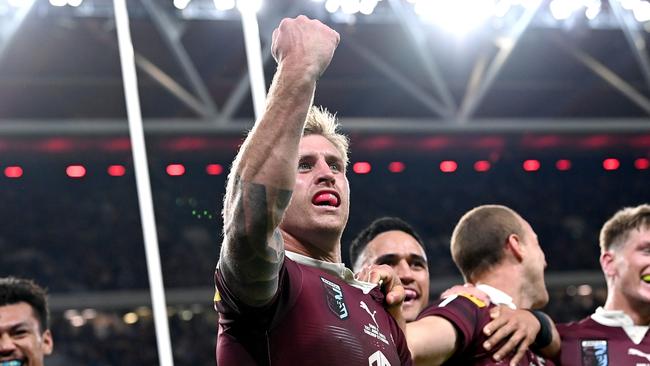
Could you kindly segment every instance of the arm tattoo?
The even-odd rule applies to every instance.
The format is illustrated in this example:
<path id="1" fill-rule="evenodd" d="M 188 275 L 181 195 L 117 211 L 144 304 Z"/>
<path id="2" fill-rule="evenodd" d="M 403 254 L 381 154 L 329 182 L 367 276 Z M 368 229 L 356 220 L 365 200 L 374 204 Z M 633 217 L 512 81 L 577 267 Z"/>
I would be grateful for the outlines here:
<path id="1" fill-rule="evenodd" d="M 284 259 L 284 244 L 278 226 L 291 197 L 291 191 L 243 181 L 236 176 L 230 197 L 227 196 L 229 209 L 224 212 L 224 241 L 221 252 L 220 265 L 221 270 L 231 290 L 244 302 L 250 305 L 263 305 L 274 296 L 278 286 L 278 274 Z"/>

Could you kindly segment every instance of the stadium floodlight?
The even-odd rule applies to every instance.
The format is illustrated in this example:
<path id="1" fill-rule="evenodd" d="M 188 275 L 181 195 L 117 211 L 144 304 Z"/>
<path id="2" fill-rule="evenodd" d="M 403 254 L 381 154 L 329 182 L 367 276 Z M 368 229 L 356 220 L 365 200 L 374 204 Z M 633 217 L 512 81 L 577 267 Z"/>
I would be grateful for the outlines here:
<path id="1" fill-rule="evenodd" d="M 35 0 L 8 0 L 8 5 L 15 8 L 25 7 L 32 3 Z"/>
<path id="2" fill-rule="evenodd" d="M 70 6 L 75 7 L 77 7 L 81 5 L 83 1 L 84 0 L 68 0 L 67 4 Z"/>
<path id="3" fill-rule="evenodd" d="M 360 0 L 359 12 L 365 15 L 369 15 L 372 14 L 376 6 L 377 6 L 378 0 Z"/>
<path id="4" fill-rule="evenodd" d="M 587 6 L 586 10 L 585 11 L 585 15 L 587 19 L 592 20 L 596 18 L 600 13 L 602 8 L 601 5 L 601 1 L 599 0 L 592 0 Z"/>
<path id="5" fill-rule="evenodd" d="M 423 20 L 439 26 L 443 29 L 458 35 L 463 35 L 483 24 L 486 21 L 495 13 L 495 2 L 492 0 L 457 0 L 453 1 L 443 0 L 418 0 L 414 6 L 414 10 Z"/>
<path id="6" fill-rule="evenodd" d="M 325 4 L 325 6 L 326 10 L 330 13 L 334 13 L 339 10 L 340 5 L 340 1 L 338 0 L 327 0 Z"/>
<path id="7" fill-rule="evenodd" d="M 182 10 L 186 8 L 189 4 L 190 0 L 174 0 L 173 3 L 173 4 L 177 9 Z"/>
<path id="8" fill-rule="evenodd" d="M 67 5 L 67 0 L 49 0 L 49 3 L 53 6 L 59 7 L 63 7 L 63 6 Z"/>
<path id="9" fill-rule="evenodd" d="M 512 1 L 508 0 L 501 0 L 496 3 L 494 9 L 494 15 L 501 18 L 503 17 L 509 12 L 513 5 Z"/>
<path id="10" fill-rule="evenodd" d="M 576 0 L 552 0 L 549 5 L 549 9 L 553 17 L 558 20 L 564 20 L 568 19 L 576 12 L 584 6 L 582 1 Z"/>
<path id="11" fill-rule="evenodd" d="M 214 5 L 217 10 L 221 11 L 225 11 L 233 9 L 235 6 L 235 0 L 213 0 Z"/>
<path id="12" fill-rule="evenodd" d="M 251 12 L 256 13 L 262 8 L 263 2 L 262 0 L 237 0 L 237 5 L 236 5 L 240 12 Z"/>
<path id="13" fill-rule="evenodd" d="M 635 7 L 638 2 L 641 2 L 638 0 L 620 0 L 620 3 L 621 7 L 627 10 L 631 10 Z"/>
<path id="14" fill-rule="evenodd" d="M 646 2 L 638 2 L 634 7 L 632 10 L 633 12 L 634 18 L 639 22 L 645 22 L 650 21 L 650 3 Z"/>
<path id="15" fill-rule="evenodd" d="M 359 12 L 360 8 L 359 0 L 342 0 L 341 7 L 342 12 L 346 14 L 351 14 L 349 15 L 355 14 Z"/>

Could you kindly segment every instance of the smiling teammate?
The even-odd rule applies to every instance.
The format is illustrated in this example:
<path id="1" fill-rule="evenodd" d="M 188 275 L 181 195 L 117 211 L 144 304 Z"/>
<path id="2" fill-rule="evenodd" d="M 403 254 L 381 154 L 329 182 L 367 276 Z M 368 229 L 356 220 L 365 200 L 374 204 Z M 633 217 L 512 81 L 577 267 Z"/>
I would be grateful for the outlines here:
<path id="1" fill-rule="evenodd" d="M 48 305 L 45 291 L 31 280 L 10 277 L 0 278 L 0 366 L 42 366 L 44 362 L 44 356 L 51 354 L 53 347 L 53 339 L 48 325 L 49 321 Z"/>

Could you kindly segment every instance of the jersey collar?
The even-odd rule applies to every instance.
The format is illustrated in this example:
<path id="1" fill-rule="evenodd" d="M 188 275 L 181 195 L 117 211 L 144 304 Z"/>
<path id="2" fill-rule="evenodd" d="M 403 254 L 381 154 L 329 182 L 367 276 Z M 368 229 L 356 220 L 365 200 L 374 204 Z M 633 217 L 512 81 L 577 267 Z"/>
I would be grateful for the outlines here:
<path id="1" fill-rule="evenodd" d="M 516 309 L 517 308 L 513 301 L 512 297 L 500 290 L 491 286 L 484 284 L 477 284 L 476 288 L 486 293 L 489 298 L 491 303 L 498 305 L 503 305 L 507 306 L 512 309 Z"/>
<path id="2" fill-rule="evenodd" d="M 353 272 L 342 263 L 338 263 L 322 261 L 293 252 L 286 250 L 284 251 L 287 257 L 296 262 L 304 265 L 320 269 L 328 273 L 337 277 L 350 285 L 363 291 L 364 294 L 368 294 L 377 285 L 372 283 L 357 280 L 355 277 Z"/>
<path id="3" fill-rule="evenodd" d="M 644 338 L 649 328 L 649 325 L 643 326 L 634 325 L 632 318 L 623 311 L 619 310 L 607 310 L 602 307 L 598 307 L 595 312 L 595 313 L 590 316 L 595 321 L 600 324 L 611 327 L 621 327 L 633 342 L 638 345 Z"/>

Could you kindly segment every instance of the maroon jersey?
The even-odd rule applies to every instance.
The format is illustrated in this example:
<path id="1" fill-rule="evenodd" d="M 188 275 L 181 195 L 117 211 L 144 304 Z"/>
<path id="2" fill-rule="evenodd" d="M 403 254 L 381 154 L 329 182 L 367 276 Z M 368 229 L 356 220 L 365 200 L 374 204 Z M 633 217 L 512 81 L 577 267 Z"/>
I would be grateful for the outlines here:
<path id="1" fill-rule="evenodd" d="M 442 365 L 453 365 L 466 366 L 475 365 L 479 366 L 496 365 L 504 366 L 509 364 L 511 358 L 507 357 L 503 360 L 496 362 L 492 357 L 495 351 L 499 349 L 499 344 L 490 351 L 485 350 L 482 345 L 489 338 L 483 334 L 483 329 L 491 320 L 489 313 L 494 304 L 487 305 L 478 299 L 470 296 L 458 295 L 441 300 L 429 306 L 419 315 L 418 319 L 428 316 L 438 316 L 444 318 L 453 324 L 457 331 L 457 349 L 450 359 Z M 535 366 L 552 365 L 554 364 L 529 350 L 517 365 L 524 366 Z"/>
<path id="2" fill-rule="evenodd" d="M 367 294 L 345 281 L 342 264 L 337 274 L 330 269 L 337 264 L 319 262 L 327 269 L 296 262 L 286 256 L 279 277 L 279 287 L 276 295 L 270 304 L 261 308 L 255 308 L 244 305 L 230 292 L 218 269 L 216 273 L 217 294 L 215 305 L 220 314 L 217 348 L 217 362 L 218 366 L 271 365 L 298 366 L 302 365 L 329 366 L 358 365 L 385 366 L 412 365 L 404 334 L 383 307 L 384 294 L 376 287 Z M 351 271 L 346 276 L 351 280 Z"/>
<path id="3" fill-rule="evenodd" d="M 562 339 L 561 358 L 558 363 L 564 366 L 650 366 L 650 335 L 648 335 L 647 327 L 638 327 L 634 328 L 631 324 L 631 320 L 627 323 L 633 328 L 628 328 L 632 333 L 628 335 L 622 323 L 604 315 L 605 311 L 598 311 L 597 313 L 580 321 L 556 325 Z"/>

